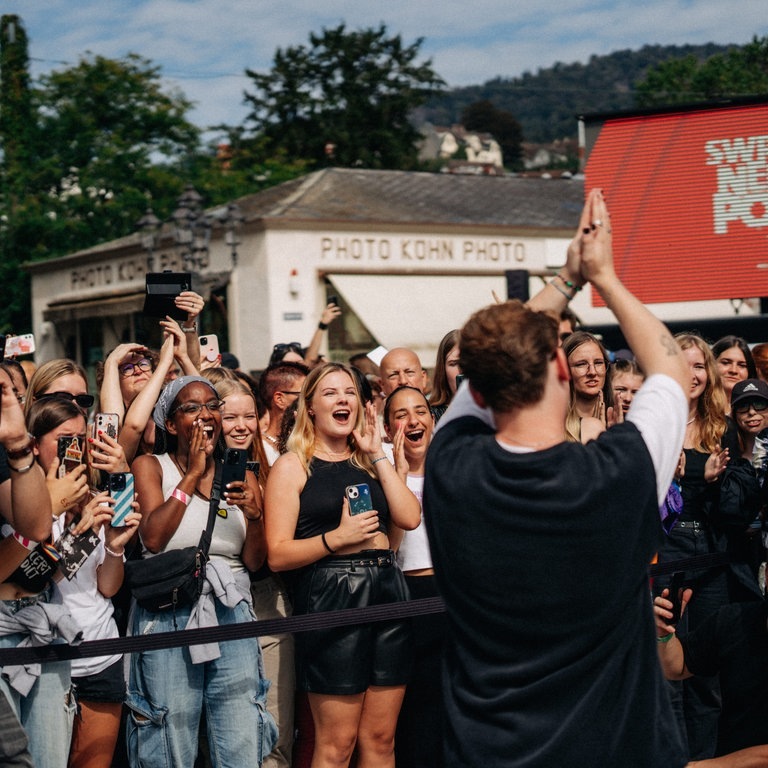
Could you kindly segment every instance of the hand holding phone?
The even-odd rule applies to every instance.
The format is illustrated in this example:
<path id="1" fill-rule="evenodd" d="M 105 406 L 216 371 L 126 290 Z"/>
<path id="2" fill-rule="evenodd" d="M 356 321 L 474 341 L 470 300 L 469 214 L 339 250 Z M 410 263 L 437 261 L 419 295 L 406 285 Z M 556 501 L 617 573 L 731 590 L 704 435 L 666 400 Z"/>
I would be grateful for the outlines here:
<path id="1" fill-rule="evenodd" d="M 373 507 L 370 489 L 367 483 L 355 484 L 345 488 L 345 495 L 349 503 L 350 515 L 357 515 L 368 511 L 372 511 Z"/>
<path id="2" fill-rule="evenodd" d="M 83 438 L 78 435 L 73 435 L 69 436 L 59 436 L 57 443 L 57 455 L 59 459 L 58 477 L 61 478 L 68 474 L 83 463 Z"/>
<path id="3" fill-rule="evenodd" d="M 111 527 L 121 527 L 125 526 L 125 518 L 133 511 L 134 491 L 134 476 L 130 473 L 117 472 L 109 475 L 108 489 L 113 502 L 113 514 L 111 520 Z"/>

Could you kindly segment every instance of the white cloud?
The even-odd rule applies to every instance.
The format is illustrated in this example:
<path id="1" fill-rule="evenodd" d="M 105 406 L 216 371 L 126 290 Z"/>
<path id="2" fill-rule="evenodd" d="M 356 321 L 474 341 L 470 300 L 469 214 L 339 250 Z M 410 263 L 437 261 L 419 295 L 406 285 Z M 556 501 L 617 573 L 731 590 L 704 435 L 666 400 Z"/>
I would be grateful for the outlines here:
<path id="1" fill-rule="evenodd" d="M 309 34 L 345 21 L 349 29 L 386 24 L 390 33 L 401 34 L 407 44 L 423 36 L 422 52 L 449 85 L 477 84 L 497 76 L 512 77 L 560 62 L 587 61 L 590 56 L 649 44 L 742 43 L 768 34 L 763 5 L 752 0 L 665 0 L 565 0 L 558 4 L 543 4 L 538 0 L 490 0 L 427 2 L 392 0 L 385 5 L 371 0 L 294 0 L 287 2 L 255 2 L 251 0 L 87 0 L 4 0 L 3 13 L 18 13 L 28 33 L 34 73 L 61 66 L 59 62 L 73 64 L 87 51 L 117 58 L 134 51 L 162 67 L 163 76 L 198 104 L 192 118 L 200 125 L 241 122 L 246 113 L 241 97 L 249 82 L 244 69 L 268 70 L 277 47 L 307 44 Z"/>

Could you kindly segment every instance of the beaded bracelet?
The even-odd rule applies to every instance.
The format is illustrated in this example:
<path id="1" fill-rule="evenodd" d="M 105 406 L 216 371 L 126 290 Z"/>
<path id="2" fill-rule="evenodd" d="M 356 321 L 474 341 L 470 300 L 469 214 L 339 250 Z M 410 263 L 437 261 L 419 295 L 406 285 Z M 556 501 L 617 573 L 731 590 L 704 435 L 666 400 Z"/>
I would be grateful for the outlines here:
<path id="1" fill-rule="evenodd" d="M 565 290 L 552 280 L 549 284 L 561 293 L 566 299 L 569 303 L 574 297 L 568 294 Z"/>
<path id="2" fill-rule="evenodd" d="M 109 546 L 105 544 L 104 548 L 107 554 L 113 557 L 118 558 L 122 558 L 125 553 L 125 548 L 119 553 L 112 550 Z"/>
<path id="3" fill-rule="evenodd" d="M 385 455 L 372 460 L 371 464 L 374 465 L 378 462 L 382 461 L 387 460 L 387 456 Z"/>
<path id="4" fill-rule="evenodd" d="M 576 284 L 572 281 L 568 280 L 558 273 L 555 276 L 555 278 L 559 278 L 568 288 L 574 291 L 574 294 L 582 290 L 582 286 Z"/>

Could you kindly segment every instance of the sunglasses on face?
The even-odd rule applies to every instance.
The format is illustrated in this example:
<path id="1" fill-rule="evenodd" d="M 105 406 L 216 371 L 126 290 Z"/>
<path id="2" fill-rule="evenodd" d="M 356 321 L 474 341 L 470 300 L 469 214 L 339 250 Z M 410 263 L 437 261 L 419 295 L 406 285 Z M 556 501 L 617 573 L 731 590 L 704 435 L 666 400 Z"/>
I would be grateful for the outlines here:
<path id="1" fill-rule="evenodd" d="M 139 372 L 147 372 L 152 371 L 153 365 L 151 360 L 147 358 L 143 358 L 134 363 L 126 363 L 118 366 L 118 371 L 122 377 L 128 377 Z"/>
<path id="2" fill-rule="evenodd" d="M 745 403 L 741 403 L 734 407 L 734 412 L 740 414 L 746 414 L 750 409 L 754 409 L 757 412 L 762 412 L 768 408 L 768 401 L 755 399 L 748 401 Z"/>
<path id="3" fill-rule="evenodd" d="M 87 394 L 82 394 L 74 395 L 68 392 L 55 392 L 38 395 L 34 400 L 41 401 L 49 400 L 55 398 L 73 401 L 81 408 L 86 410 L 93 406 L 95 399 L 93 395 Z"/>
<path id="4" fill-rule="evenodd" d="M 198 415 L 204 407 L 211 413 L 219 412 L 224 404 L 224 402 L 220 400 L 213 400 L 206 403 L 185 403 L 178 406 L 172 413 L 179 411 L 187 415 Z"/>

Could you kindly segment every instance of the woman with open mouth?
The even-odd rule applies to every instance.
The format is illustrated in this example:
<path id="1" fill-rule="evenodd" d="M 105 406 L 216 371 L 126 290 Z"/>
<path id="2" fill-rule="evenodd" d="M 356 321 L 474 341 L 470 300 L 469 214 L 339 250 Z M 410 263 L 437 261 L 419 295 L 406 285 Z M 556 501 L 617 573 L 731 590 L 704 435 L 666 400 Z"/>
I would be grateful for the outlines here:
<path id="1" fill-rule="evenodd" d="M 219 643 L 218 648 L 199 646 L 170 648 L 132 654 L 127 699 L 128 708 L 127 743 L 130 765 L 184 768 L 195 764 L 201 715 L 205 706 L 209 746 L 220 764 L 258 766 L 274 745 L 276 727 L 266 708 L 266 684 L 258 640 L 254 637 Z M 209 380 L 198 376 L 183 376 L 167 384 L 152 413 L 160 439 L 166 441 L 167 453 L 137 456 L 132 466 L 144 517 L 139 528 L 145 559 L 170 550 L 197 546 L 206 527 L 218 459 L 224 447 L 220 444 L 222 400 Z M 135 604 L 131 624 L 131 635 L 146 635 L 214 624 L 225 625 L 253 621 L 248 570 L 257 570 L 263 563 L 265 551 L 261 493 L 254 474 L 246 471 L 246 481 L 229 483 L 222 493 L 212 531 L 203 592 L 193 604 L 153 610 Z"/>
<path id="2" fill-rule="evenodd" d="M 313 369 L 305 381 L 299 399 L 295 426 L 288 440 L 288 451 L 271 467 L 265 502 L 269 567 L 276 571 L 297 570 L 294 592 L 294 614 L 321 612 L 403 601 L 409 598 L 403 575 L 397 564 L 390 540 L 392 525 L 408 530 L 416 528 L 420 520 L 420 504 L 382 450 L 374 405 L 364 407 L 356 379 L 346 365 L 330 363 Z M 395 729 L 410 669 L 411 637 L 407 621 L 385 621 L 299 633 L 295 636 L 297 689 L 307 692 L 315 728 L 314 768 L 348 765 L 356 747 L 361 765 L 394 766 Z M 396 456 L 404 438 L 402 428 L 396 433 Z"/>

